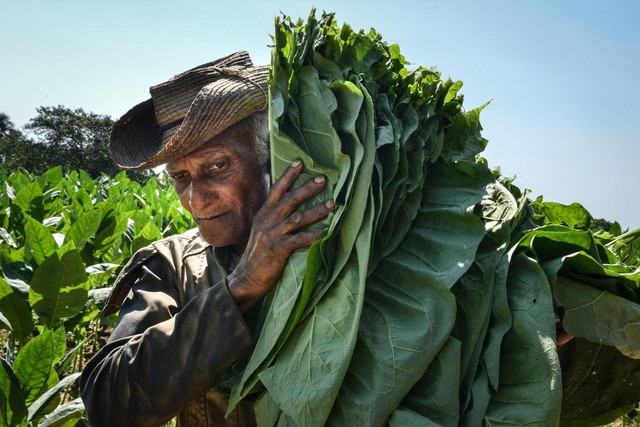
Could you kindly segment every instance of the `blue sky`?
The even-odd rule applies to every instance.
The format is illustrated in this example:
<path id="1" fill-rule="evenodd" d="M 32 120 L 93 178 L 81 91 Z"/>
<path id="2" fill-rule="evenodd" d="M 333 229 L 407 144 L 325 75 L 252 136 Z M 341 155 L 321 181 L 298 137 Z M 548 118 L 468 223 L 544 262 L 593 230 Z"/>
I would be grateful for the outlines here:
<path id="1" fill-rule="evenodd" d="M 36 106 L 61 105 L 118 117 L 135 104 L 148 98 L 148 86 L 164 81 L 179 72 L 238 50 L 248 50 L 256 63 L 267 63 L 274 18 L 281 12 L 294 17 L 306 17 L 312 7 L 336 13 L 337 20 L 358 28 L 376 28 L 388 43 L 397 43 L 407 59 L 415 65 L 436 66 L 444 76 L 463 81 L 466 109 L 492 101 L 482 114 L 483 134 L 490 142 L 485 154 L 491 166 L 500 166 L 504 175 L 517 175 L 516 185 L 531 189 L 533 198 L 543 194 L 545 200 L 564 203 L 581 202 L 594 216 L 618 221 L 626 228 L 640 228 L 640 140 L 637 129 L 640 118 L 640 1 L 631 0 L 611 1 L 574 0 L 498 1 L 321 1 L 174 1 L 151 0 L 95 2 L 72 0 L 49 1 L 0 1 L 3 13 L 0 19 L 0 112 L 5 112 L 18 127 L 35 115 Z"/>

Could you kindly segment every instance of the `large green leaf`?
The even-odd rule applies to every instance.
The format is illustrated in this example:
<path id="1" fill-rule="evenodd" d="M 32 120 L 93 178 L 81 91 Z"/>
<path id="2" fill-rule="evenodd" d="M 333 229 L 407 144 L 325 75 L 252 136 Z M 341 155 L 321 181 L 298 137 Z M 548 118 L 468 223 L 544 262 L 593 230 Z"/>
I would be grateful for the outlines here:
<path id="1" fill-rule="evenodd" d="M 583 427 L 606 424 L 629 412 L 632 405 L 638 402 L 640 394 L 640 360 L 627 358 L 613 347 L 593 342 L 579 338 L 575 338 L 559 350 L 562 365 L 563 397 L 561 425 Z M 615 378 L 624 378 L 616 382 Z"/>
<path id="2" fill-rule="evenodd" d="M 0 420 L 4 426 L 21 426 L 26 425 L 27 415 L 27 408 L 25 402 L 25 397 L 21 389 L 20 382 L 16 376 L 12 368 L 5 359 L 0 357 Z"/>
<path id="3" fill-rule="evenodd" d="M 5 318 L 0 321 L 0 327 L 5 327 L 12 331 L 12 337 L 18 341 L 22 341 L 30 335 L 34 328 L 34 324 L 31 309 L 26 299 L 16 293 L 8 284 L 4 279 L 0 278 L 0 315 Z"/>
<path id="4" fill-rule="evenodd" d="M 44 324 L 51 328 L 60 324 L 63 319 L 74 316 L 84 308 L 88 297 L 87 278 L 83 260 L 76 249 L 63 254 L 61 257 L 56 253 L 47 258 L 34 273 L 29 293 L 29 301 L 33 309 L 41 319 Z"/>
<path id="5" fill-rule="evenodd" d="M 562 392 L 560 366 L 555 343 L 555 323 L 551 290 L 542 268 L 534 260 L 520 252 L 512 258 L 510 264 L 507 290 L 509 304 L 513 318 L 513 326 L 505 336 L 503 343 L 500 364 L 500 380 L 497 390 L 491 397 L 486 414 L 486 422 L 492 425 L 520 425 L 529 423 L 541 425 L 557 425 L 560 415 Z"/>
<path id="6" fill-rule="evenodd" d="M 7 181 L 12 185 L 14 189 L 18 189 L 19 190 L 24 187 L 29 185 L 33 180 L 29 173 L 23 170 L 12 171 Z M 16 194 L 8 189 L 9 199 L 15 199 Z"/>
<path id="7" fill-rule="evenodd" d="M 615 347 L 625 356 L 640 360 L 640 305 L 606 291 L 601 290 L 564 277 L 559 277 L 554 288 L 554 295 L 562 306 L 564 315 L 562 321 L 564 329 L 570 334 L 584 338 L 590 341 Z"/>
<path id="8" fill-rule="evenodd" d="M 0 251 L 0 266 L 2 270 L 2 275 L 11 288 L 19 295 L 27 299 L 29 290 L 29 284 L 33 275 L 33 268 L 25 261 L 23 247 L 22 250 L 14 251 Z"/>
<path id="9" fill-rule="evenodd" d="M 633 230 L 623 233 L 621 232 L 613 238 L 606 242 L 606 246 L 608 250 L 612 251 L 617 258 L 619 263 L 625 264 L 629 266 L 636 266 L 640 265 L 640 229 Z M 616 222 L 615 224 L 619 229 L 619 226 Z"/>
<path id="10" fill-rule="evenodd" d="M 553 224 L 565 225 L 570 228 L 575 229 L 588 229 L 592 227 L 593 223 L 593 219 L 591 215 L 583 206 L 578 203 L 574 203 L 567 205 L 551 202 L 546 202 L 538 201 L 535 206 L 537 213 L 536 218 L 539 218 L 542 225 Z"/>
<path id="11" fill-rule="evenodd" d="M 136 215 L 140 218 L 137 223 L 138 224 L 143 223 L 144 225 L 134 239 L 131 246 L 131 251 L 134 252 L 150 244 L 151 243 L 160 239 L 163 237 L 158 227 L 154 222 L 150 221 L 148 217 L 141 212 L 138 213 L 141 215 Z"/>
<path id="12" fill-rule="evenodd" d="M 583 251 L 597 257 L 597 250 L 595 242 L 591 233 L 585 230 L 574 230 L 562 225 L 547 225 L 527 232 L 523 238 L 518 243 L 519 247 L 529 249 L 535 253 L 536 257 L 539 262 L 543 262 L 576 252 Z"/>
<path id="13" fill-rule="evenodd" d="M 38 182 L 34 181 L 22 187 L 17 191 L 15 199 L 13 200 L 13 204 L 20 207 L 24 213 L 28 214 L 35 219 L 39 221 L 44 220 L 43 193 L 42 188 Z"/>
<path id="14" fill-rule="evenodd" d="M 84 405 L 80 397 L 59 406 L 40 421 L 39 420 L 38 427 L 72 427 L 77 425 L 84 412 Z"/>
<path id="15" fill-rule="evenodd" d="M 38 182 L 40 183 L 43 188 L 52 187 L 56 187 L 63 179 L 63 173 L 62 166 L 58 165 L 58 166 L 53 167 L 44 173 L 38 178 Z"/>
<path id="16" fill-rule="evenodd" d="M 64 354 L 66 343 L 66 338 L 63 328 L 56 330 L 49 329 L 29 341 L 18 353 L 13 367 L 24 397 L 24 402 L 28 406 L 47 389 L 50 381 L 50 377 L 55 374 L 53 367 L 55 363 L 61 359 Z"/>
<path id="17" fill-rule="evenodd" d="M 562 267 L 560 274 L 595 288 L 606 291 L 635 303 L 640 303 L 640 270 L 631 266 L 627 267 L 620 265 L 604 264 L 600 262 L 592 256 L 584 252 L 577 252 L 562 257 Z"/>
<path id="18" fill-rule="evenodd" d="M 75 248 L 81 250 L 88 241 L 95 236 L 99 228 L 102 216 L 102 211 L 98 208 L 93 210 L 83 213 L 71 226 L 65 237 L 65 243 L 73 242 Z"/>
<path id="19" fill-rule="evenodd" d="M 25 252 L 29 254 L 39 266 L 43 261 L 57 250 L 58 246 L 54 238 L 49 230 L 39 222 L 30 217 L 27 217 L 25 225 Z"/>
<path id="20" fill-rule="evenodd" d="M 260 379 L 277 405 L 279 411 L 283 411 L 284 417 L 289 418 L 293 425 L 320 426 L 324 424 L 337 393 L 336 385 L 342 383 L 355 343 L 363 295 L 364 281 L 362 273 L 362 261 L 347 264 L 335 284 L 324 294 L 322 301 L 308 318 L 299 325 L 280 350 L 272 366 L 264 370 L 260 375 Z"/>
<path id="21" fill-rule="evenodd" d="M 454 338 L 450 337 L 437 354 L 436 358 L 429 364 L 427 372 L 418 381 L 391 414 L 388 419 L 389 426 L 453 426 L 459 424 L 458 415 L 460 411 L 460 402 L 457 385 L 461 382 L 459 367 L 460 363 L 461 343 Z"/>
<path id="22" fill-rule="evenodd" d="M 126 232 L 129 220 L 132 214 L 131 212 L 124 212 L 118 213 L 114 210 L 107 210 L 101 221 L 100 226 L 95 236 L 93 243 L 96 256 L 101 256 L 107 253 L 111 249 L 119 247 Z M 111 258 L 104 261 L 113 261 Z"/>
<path id="23" fill-rule="evenodd" d="M 54 386 L 49 389 L 31 404 L 28 409 L 28 419 L 31 421 L 39 418 L 45 415 L 43 412 L 47 407 L 47 405 L 57 397 L 58 397 L 59 393 L 80 377 L 81 373 L 77 372 L 69 375 L 62 379 Z"/>

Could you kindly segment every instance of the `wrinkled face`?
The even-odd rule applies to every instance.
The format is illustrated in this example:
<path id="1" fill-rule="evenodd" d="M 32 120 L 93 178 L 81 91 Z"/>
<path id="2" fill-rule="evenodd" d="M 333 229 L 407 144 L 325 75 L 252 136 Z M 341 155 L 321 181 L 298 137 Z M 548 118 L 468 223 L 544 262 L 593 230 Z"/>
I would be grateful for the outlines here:
<path id="1" fill-rule="evenodd" d="M 167 171 L 173 180 L 175 189 L 183 206 L 191 213 L 204 240 L 211 245 L 219 247 L 233 245 L 238 251 L 242 251 L 247 242 L 255 213 L 262 205 L 266 197 L 266 180 L 259 166 L 255 146 L 255 139 L 249 132 L 240 130 L 232 126 L 197 150 L 177 160 L 167 164 Z"/>

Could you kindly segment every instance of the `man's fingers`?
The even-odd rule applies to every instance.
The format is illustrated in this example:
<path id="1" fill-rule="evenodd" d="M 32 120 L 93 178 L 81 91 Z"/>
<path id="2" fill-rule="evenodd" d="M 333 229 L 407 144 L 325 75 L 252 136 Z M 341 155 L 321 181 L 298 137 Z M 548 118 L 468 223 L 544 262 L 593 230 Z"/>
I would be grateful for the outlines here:
<path id="1" fill-rule="evenodd" d="M 273 186 L 265 202 L 265 206 L 272 208 L 277 207 L 277 215 L 283 216 L 287 216 L 294 211 L 305 202 L 322 191 L 325 187 L 326 183 L 326 177 L 322 175 L 317 176 L 295 189 L 290 188 L 302 172 L 302 161 L 296 160 L 283 174 Z"/>
<path id="2" fill-rule="evenodd" d="M 326 183 L 326 179 L 324 176 L 320 175 L 311 180 L 308 181 L 296 189 L 288 191 L 282 196 L 278 210 L 282 216 L 287 216 L 299 208 L 303 204 L 321 192 L 325 187 Z"/>
<path id="3" fill-rule="evenodd" d="M 276 205 L 291 186 L 300 175 L 303 168 L 303 162 L 299 159 L 297 159 L 287 168 L 279 179 L 273 184 L 265 202 L 265 205 L 270 206 Z"/>
<path id="4" fill-rule="evenodd" d="M 288 233 L 316 222 L 326 217 L 334 209 L 335 205 L 334 200 L 328 200 L 326 202 L 305 210 L 292 213 L 284 222 L 285 232 Z"/>
<path id="5" fill-rule="evenodd" d="M 293 234 L 288 237 L 287 242 L 288 246 L 293 250 L 309 246 L 315 242 L 324 229 L 313 229 L 315 230 L 310 230 Z"/>

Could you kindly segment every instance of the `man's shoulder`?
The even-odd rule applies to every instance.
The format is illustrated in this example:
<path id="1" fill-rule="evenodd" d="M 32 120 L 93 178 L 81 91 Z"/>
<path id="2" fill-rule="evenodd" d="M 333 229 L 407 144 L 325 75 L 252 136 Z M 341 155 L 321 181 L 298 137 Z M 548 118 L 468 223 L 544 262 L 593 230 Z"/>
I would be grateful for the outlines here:
<path id="1" fill-rule="evenodd" d="M 185 257 L 205 251 L 208 245 L 202 238 L 197 228 L 195 228 L 180 234 L 172 235 L 150 243 L 148 245 L 138 249 L 127 262 L 123 269 L 123 273 L 135 268 L 144 263 L 151 258 L 157 255 L 161 256 L 171 265 L 178 263 Z"/>
<path id="2" fill-rule="evenodd" d="M 119 309 L 122 302 L 140 275 L 143 266 L 159 262 L 175 275 L 179 271 L 186 258 L 205 252 L 208 245 L 202 238 L 197 228 L 180 234 L 170 236 L 154 242 L 138 250 L 127 262 L 116 279 L 107 305 L 103 310 L 103 317 L 112 314 Z"/>
<path id="3" fill-rule="evenodd" d="M 142 248 L 139 252 L 159 253 L 166 258 L 168 256 L 181 258 L 203 252 L 209 246 L 202 238 L 197 228 L 194 228 L 181 234 L 173 235 L 154 242 L 145 248 Z"/>

